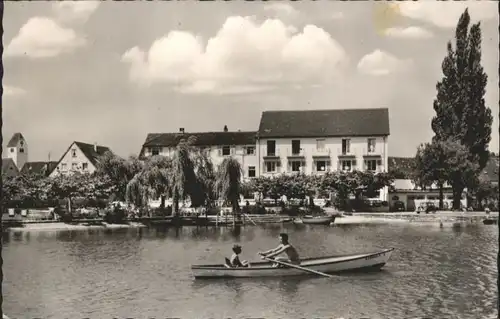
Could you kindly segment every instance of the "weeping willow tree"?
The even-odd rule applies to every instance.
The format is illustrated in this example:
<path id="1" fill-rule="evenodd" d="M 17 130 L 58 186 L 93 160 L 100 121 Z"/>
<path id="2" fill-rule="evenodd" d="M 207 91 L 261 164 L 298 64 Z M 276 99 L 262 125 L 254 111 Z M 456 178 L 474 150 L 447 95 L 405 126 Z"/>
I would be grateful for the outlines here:
<path id="1" fill-rule="evenodd" d="M 161 197 L 161 207 L 165 207 L 165 199 L 170 191 L 170 181 L 169 176 L 172 162 L 169 158 L 162 156 L 153 156 L 147 161 L 145 163 L 141 171 L 136 174 L 128 183 L 126 189 L 126 194 L 125 198 L 127 202 L 132 203 L 137 207 L 146 207 L 150 199 Z"/>
<path id="2" fill-rule="evenodd" d="M 188 199 L 191 200 L 192 207 L 208 206 L 212 202 L 214 197 L 213 193 L 214 174 L 213 165 L 207 154 L 194 146 L 196 140 L 192 137 L 186 140 L 181 140 L 177 146 L 172 157 L 168 158 L 163 156 L 154 156 L 147 161 L 140 173 L 136 174 L 130 181 L 127 186 L 127 201 L 131 202 L 142 207 L 146 206 L 149 200 L 155 198 L 161 197 L 161 207 L 164 207 L 166 198 L 172 198 L 172 214 L 176 216 L 179 212 L 179 203 Z"/>
<path id="3" fill-rule="evenodd" d="M 241 218 L 239 203 L 240 195 L 243 191 L 242 180 L 241 181 L 242 173 L 242 169 L 240 163 L 235 159 L 231 157 L 224 159 L 222 163 L 219 165 L 216 176 L 215 188 L 218 198 L 222 200 L 226 203 L 230 203 L 232 208 L 233 216 L 233 220 L 235 223 L 236 217 Z"/>

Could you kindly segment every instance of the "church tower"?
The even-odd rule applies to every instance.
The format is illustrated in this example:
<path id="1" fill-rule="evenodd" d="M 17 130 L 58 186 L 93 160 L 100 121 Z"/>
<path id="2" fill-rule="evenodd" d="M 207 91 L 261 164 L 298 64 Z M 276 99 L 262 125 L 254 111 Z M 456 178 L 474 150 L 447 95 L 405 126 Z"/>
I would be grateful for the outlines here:
<path id="1" fill-rule="evenodd" d="M 22 134 L 20 133 L 15 133 L 7 145 L 7 157 L 12 159 L 16 165 L 20 172 L 24 164 L 28 162 L 28 146 Z"/>

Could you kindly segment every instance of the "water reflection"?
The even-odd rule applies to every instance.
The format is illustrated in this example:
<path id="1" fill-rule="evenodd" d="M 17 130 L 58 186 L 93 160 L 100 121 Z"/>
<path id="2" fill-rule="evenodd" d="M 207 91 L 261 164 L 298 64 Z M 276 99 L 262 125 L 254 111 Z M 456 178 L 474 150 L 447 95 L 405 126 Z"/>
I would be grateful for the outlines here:
<path id="1" fill-rule="evenodd" d="M 243 226 L 238 229 L 230 227 L 193 227 L 171 228 L 64 231 L 44 232 L 15 232 L 3 234 L 4 269 L 8 269 L 4 284 L 4 311 L 14 318 L 20 317 L 67 318 L 82 314 L 92 317 L 106 317 L 110 314 L 123 313 L 125 317 L 165 317 L 165 304 L 179 313 L 166 312 L 173 315 L 188 317 L 215 317 L 222 312 L 237 317 L 263 316 L 276 318 L 307 317 L 313 312 L 316 317 L 377 318 L 437 317 L 489 318 L 496 306 L 496 253 L 497 229 L 480 225 L 468 225 L 457 229 L 447 226 L 443 228 L 418 225 L 368 225 L 356 227 L 303 227 L 292 224 L 272 227 Z M 194 280 L 190 268 L 191 264 L 220 263 L 230 254 L 233 243 L 238 241 L 243 247 L 242 259 L 258 261 L 257 251 L 275 247 L 278 242 L 278 234 L 283 231 L 289 233 L 290 239 L 303 257 L 369 251 L 391 247 L 396 248 L 389 263 L 379 273 L 345 274 L 333 279 L 311 277 L 219 280 Z"/>

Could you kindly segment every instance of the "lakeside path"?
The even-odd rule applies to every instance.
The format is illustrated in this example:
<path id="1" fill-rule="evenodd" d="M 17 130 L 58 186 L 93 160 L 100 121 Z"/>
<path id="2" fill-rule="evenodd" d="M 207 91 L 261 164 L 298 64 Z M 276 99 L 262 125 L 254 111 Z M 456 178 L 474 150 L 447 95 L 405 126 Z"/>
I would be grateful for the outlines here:
<path id="1" fill-rule="evenodd" d="M 484 212 L 461 212 L 439 211 L 434 214 L 432 213 L 428 214 L 422 213 L 418 214 L 415 212 L 410 212 L 374 213 L 353 213 L 352 216 L 344 216 L 336 219 L 334 224 L 345 224 L 368 223 L 378 223 L 401 222 L 421 222 L 428 223 L 451 222 L 482 222 L 485 218 L 498 219 L 499 213 L 497 212 L 491 212 L 489 215 Z"/>
<path id="2" fill-rule="evenodd" d="M 128 224 L 110 224 L 104 223 L 101 225 L 75 225 L 67 224 L 60 222 L 54 222 L 52 223 L 42 223 L 24 224 L 24 227 L 12 227 L 7 230 L 11 232 L 16 232 L 43 231 L 66 230 L 77 230 L 100 229 L 112 229 L 135 228 L 139 228 L 146 227 L 143 223 L 131 222 Z"/>
<path id="3" fill-rule="evenodd" d="M 334 225 L 351 225 L 374 224 L 401 223 L 453 223 L 460 222 L 481 223 L 484 219 L 489 218 L 498 219 L 498 212 L 491 212 L 489 215 L 483 212 L 436 212 L 436 214 L 426 214 L 424 213 L 418 214 L 414 212 L 403 212 L 401 213 L 353 213 L 352 216 L 346 215 L 336 218 Z M 104 223 L 101 225 L 73 225 L 60 222 L 54 222 L 52 223 L 43 223 L 25 224 L 24 227 L 11 227 L 6 231 L 13 232 L 46 231 L 65 230 L 111 229 L 138 228 L 148 227 L 142 223 L 134 222 L 127 224 L 110 224 Z"/>

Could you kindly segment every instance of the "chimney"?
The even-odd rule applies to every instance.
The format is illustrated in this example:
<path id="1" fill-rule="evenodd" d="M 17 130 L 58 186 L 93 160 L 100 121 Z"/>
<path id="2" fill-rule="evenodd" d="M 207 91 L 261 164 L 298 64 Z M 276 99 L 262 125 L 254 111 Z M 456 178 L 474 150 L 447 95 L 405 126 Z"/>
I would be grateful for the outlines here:
<path id="1" fill-rule="evenodd" d="M 223 127 L 224 132 L 228 132 L 228 128 L 227 125 L 224 125 L 224 129 Z"/>
<path id="2" fill-rule="evenodd" d="M 179 132 L 182 133 L 186 132 L 185 131 L 184 128 L 179 128 Z"/>
<path id="3" fill-rule="evenodd" d="M 94 152 L 97 152 L 97 142 L 94 142 Z"/>

